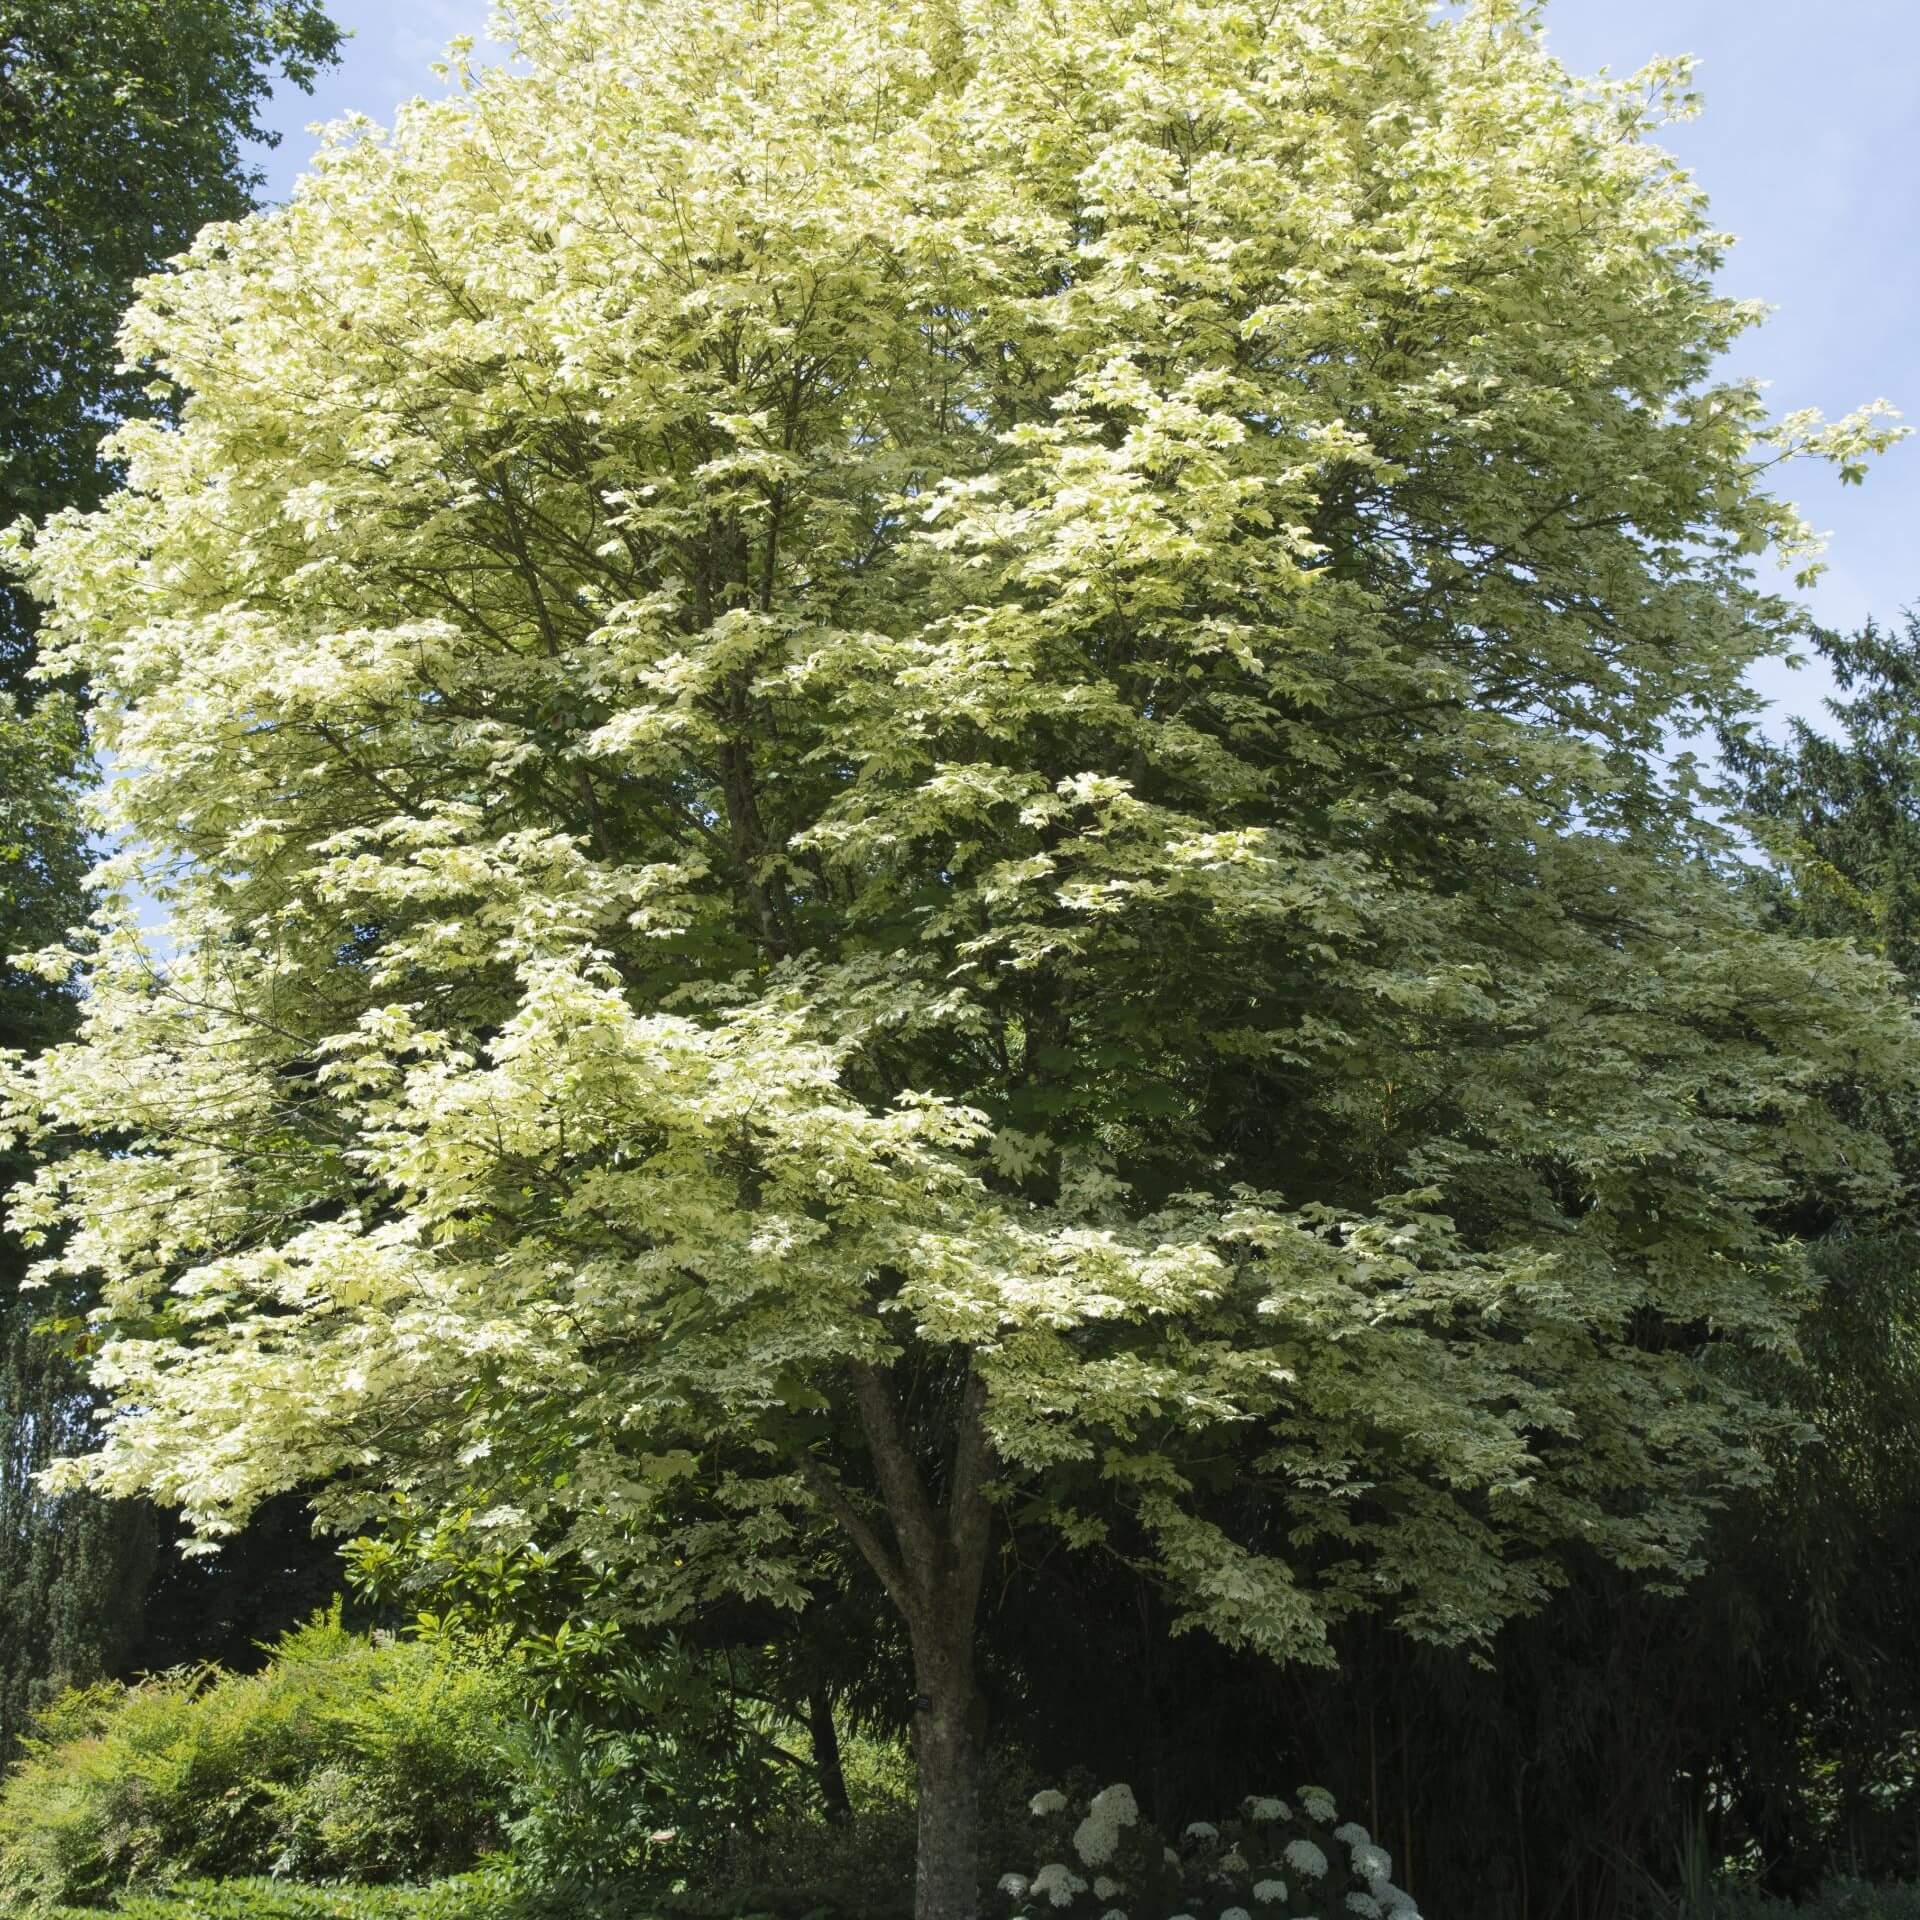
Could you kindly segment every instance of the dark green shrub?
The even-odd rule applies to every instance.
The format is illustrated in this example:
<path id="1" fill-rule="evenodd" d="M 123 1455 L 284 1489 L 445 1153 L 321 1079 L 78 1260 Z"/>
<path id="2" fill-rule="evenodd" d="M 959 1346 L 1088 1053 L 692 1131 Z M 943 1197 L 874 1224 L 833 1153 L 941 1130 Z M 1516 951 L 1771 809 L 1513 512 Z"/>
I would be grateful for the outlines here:
<path id="1" fill-rule="evenodd" d="M 812 1775 L 779 1745 L 777 1712 L 731 1695 L 722 1669 L 670 1645 L 597 1676 L 570 1711 L 555 1705 L 529 1717 L 512 1738 L 513 1814 L 509 1829 L 513 1855 L 532 1882 L 551 1885 L 594 1883 L 636 1874 L 708 1880 L 734 1857 L 746 1837 L 803 1805 Z"/>
<path id="2" fill-rule="evenodd" d="M 380 1882 L 461 1871 L 497 1844 L 508 1775 L 503 1746 L 517 1703 L 508 1671 L 453 1647 L 370 1640 L 342 1629 L 336 1612 L 284 1637 L 260 1675 L 176 1672 L 131 1687 L 101 1686 L 63 1697 L 44 1718 L 39 1738 L 0 1789 L 0 1910 L 35 1915 L 63 1902 L 97 1907 L 128 1888 L 159 1888 L 192 1878 L 271 1873 Z"/>
<path id="3" fill-rule="evenodd" d="M 1857 1881 L 1841 1880 L 1827 1882 L 1811 1901 L 1801 1904 L 1740 1888 L 1716 1888 L 1706 1901 L 1704 1920 L 1920 1920 L 1920 1885 L 1904 1884 L 1875 1885 Z"/>

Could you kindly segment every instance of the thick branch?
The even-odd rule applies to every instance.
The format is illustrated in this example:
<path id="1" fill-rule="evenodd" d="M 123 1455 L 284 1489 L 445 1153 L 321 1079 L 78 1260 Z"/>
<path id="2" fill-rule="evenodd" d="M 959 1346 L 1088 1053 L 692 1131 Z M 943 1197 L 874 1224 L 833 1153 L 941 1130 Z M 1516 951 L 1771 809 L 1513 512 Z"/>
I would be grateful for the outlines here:
<path id="1" fill-rule="evenodd" d="M 900 1543 L 901 1557 L 918 1594 L 931 1594 L 944 1556 L 944 1531 L 923 1483 L 901 1424 L 892 1386 L 875 1366 L 860 1362 L 851 1369 L 854 1397 L 881 1491 Z"/>
<path id="2" fill-rule="evenodd" d="M 813 1456 L 803 1450 L 795 1455 L 795 1464 L 809 1486 L 869 1564 L 903 1617 L 912 1617 L 912 1591 L 905 1568 L 854 1506 L 838 1483 Z"/>
<path id="3" fill-rule="evenodd" d="M 790 948 L 778 901 L 759 871 L 769 843 L 758 808 L 752 754 L 745 738 L 745 702 L 742 696 L 735 720 L 740 732 L 720 746 L 719 769 L 733 852 L 764 944 L 773 958 L 785 957 Z"/>
<path id="4" fill-rule="evenodd" d="M 985 1424 L 986 1387 L 981 1375 L 970 1370 L 963 1390 L 955 1443 L 946 1528 L 963 1582 L 976 1595 L 984 1573 L 991 1530 L 991 1511 L 983 1489 L 993 1466 L 993 1448 Z"/>

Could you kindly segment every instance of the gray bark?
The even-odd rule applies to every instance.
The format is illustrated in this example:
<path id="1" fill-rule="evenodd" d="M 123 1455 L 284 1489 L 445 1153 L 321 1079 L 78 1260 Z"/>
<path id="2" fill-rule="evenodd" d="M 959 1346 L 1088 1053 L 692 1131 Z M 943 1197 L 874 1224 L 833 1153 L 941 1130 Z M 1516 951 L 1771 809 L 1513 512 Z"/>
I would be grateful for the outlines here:
<path id="1" fill-rule="evenodd" d="M 975 1920 L 979 1905 L 979 1797 L 984 1754 L 985 1710 L 974 1679 L 972 1652 L 972 1606 L 968 1604 L 963 1638 L 956 1641 L 941 1633 L 915 1634 L 915 1661 L 921 1692 L 914 1726 L 918 1793 L 915 1920 Z"/>
<path id="2" fill-rule="evenodd" d="M 979 1801 L 987 1719 L 974 1668 L 975 1624 L 990 1540 L 991 1510 L 984 1494 L 993 1454 L 985 1426 L 985 1388 L 971 1373 L 963 1388 L 944 1507 L 934 1504 L 918 1468 L 890 1382 L 879 1369 L 863 1365 L 853 1369 L 853 1397 L 893 1536 L 891 1544 L 868 1522 L 819 1462 L 802 1457 L 801 1470 L 877 1575 L 908 1628 L 919 1692 L 914 1727 L 918 1790 L 915 1920 L 975 1920 L 979 1907 Z"/>

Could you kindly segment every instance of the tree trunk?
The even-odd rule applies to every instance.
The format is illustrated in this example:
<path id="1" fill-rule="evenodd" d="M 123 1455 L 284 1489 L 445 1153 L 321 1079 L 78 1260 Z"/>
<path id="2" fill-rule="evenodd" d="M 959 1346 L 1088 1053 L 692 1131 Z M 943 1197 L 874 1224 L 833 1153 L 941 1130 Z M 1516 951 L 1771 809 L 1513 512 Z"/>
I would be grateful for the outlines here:
<path id="1" fill-rule="evenodd" d="M 824 1683 L 816 1682 L 808 1692 L 809 1727 L 817 1780 L 828 1819 L 837 1825 L 849 1821 L 852 1811 L 844 1773 L 831 1695 Z"/>
<path id="2" fill-rule="evenodd" d="M 853 1397 L 893 1539 L 885 1539 L 822 1464 L 803 1451 L 795 1463 L 877 1575 L 908 1628 L 919 1689 L 915 1718 L 918 1806 L 915 1920 L 974 1920 L 978 1910 L 979 1797 L 985 1737 L 985 1709 L 975 1679 L 973 1636 L 989 1548 L 992 1515 L 985 1489 L 995 1459 L 986 1427 L 986 1384 L 970 1371 L 961 1385 L 951 1454 L 945 1465 L 945 1502 L 937 1504 L 929 1492 L 889 1377 L 875 1366 L 860 1364 L 850 1370 Z"/>
<path id="3" fill-rule="evenodd" d="M 915 1920 L 975 1920 L 979 1902 L 979 1802 L 985 1730 L 984 1706 L 974 1680 L 972 1654 L 974 1599 L 971 1593 L 951 1596 L 964 1604 L 964 1621 L 946 1623 L 959 1632 L 945 1631 L 933 1623 L 914 1633 L 915 1663 L 921 1689 L 915 1719 L 918 1802 Z"/>

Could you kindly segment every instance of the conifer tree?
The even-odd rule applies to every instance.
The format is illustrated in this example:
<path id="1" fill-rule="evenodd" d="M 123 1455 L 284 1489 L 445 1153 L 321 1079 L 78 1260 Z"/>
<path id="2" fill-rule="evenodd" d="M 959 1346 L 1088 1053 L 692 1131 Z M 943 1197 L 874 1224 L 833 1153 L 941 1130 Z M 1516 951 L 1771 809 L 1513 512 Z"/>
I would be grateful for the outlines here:
<path id="1" fill-rule="evenodd" d="M 1726 742 L 1747 823 L 1774 861 L 1765 878 L 1782 918 L 1811 937 L 1850 936 L 1900 969 L 1911 992 L 1920 980 L 1920 613 L 1910 612 L 1894 627 L 1870 622 L 1854 635 L 1824 633 L 1816 637 L 1817 650 L 1838 683 L 1823 725 L 1792 717 L 1781 741 L 1750 728 Z"/>

